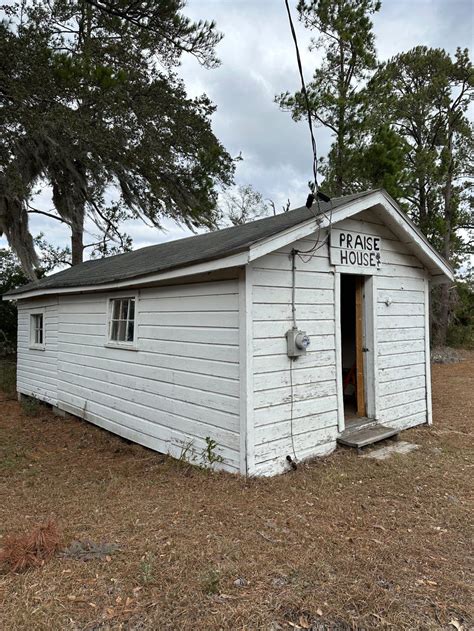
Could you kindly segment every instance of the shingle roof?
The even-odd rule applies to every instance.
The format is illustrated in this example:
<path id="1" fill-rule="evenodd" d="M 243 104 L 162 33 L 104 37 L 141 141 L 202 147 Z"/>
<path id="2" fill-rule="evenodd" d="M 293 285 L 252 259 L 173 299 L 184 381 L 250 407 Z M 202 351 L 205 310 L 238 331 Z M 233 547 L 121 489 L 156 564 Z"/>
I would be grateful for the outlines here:
<path id="1" fill-rule="evenodd" d="M 97 260 L 91 260 L 33 282 L 6 293 L 5 296 L 17 296 L 33 290 L 71 288 L 111 283 L 171 270 L 213 260 L 248 250 L 251 245 L 310 219 L 315 215 L 304 206 L 289 212 L 220 230 L 146 247 L 133 251 Z M 350 201 L 369 195 L 372 191 L 332 199 L 330 203 L 320 202 L 321 212 L 328 212 Z"/>

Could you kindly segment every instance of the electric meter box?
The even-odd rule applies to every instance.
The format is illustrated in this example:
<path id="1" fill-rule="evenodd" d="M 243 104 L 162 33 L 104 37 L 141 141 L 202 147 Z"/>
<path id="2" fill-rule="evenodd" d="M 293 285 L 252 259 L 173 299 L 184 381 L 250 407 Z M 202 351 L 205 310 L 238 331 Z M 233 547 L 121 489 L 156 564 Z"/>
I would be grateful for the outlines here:
<path id="1" fill-rule="evenodd" d="M 310 345 L 310 339 L 306 332 L 300 330 L 296 328 L 292 328 L 286 332 L 287 344 L 287 353 L 290 358 L 296 358 L 306 354 L 308 346 Z"/>

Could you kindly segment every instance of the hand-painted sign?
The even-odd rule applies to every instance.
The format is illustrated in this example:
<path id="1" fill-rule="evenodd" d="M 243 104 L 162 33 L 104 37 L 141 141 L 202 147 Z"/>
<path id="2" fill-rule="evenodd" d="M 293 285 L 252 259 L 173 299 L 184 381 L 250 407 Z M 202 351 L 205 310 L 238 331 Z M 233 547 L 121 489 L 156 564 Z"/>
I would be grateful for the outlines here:
<path id="1" fill-rule="evenodd" d="M 381 261 L 381 238 L 354 232 L 350 232 L 336 229 L 332 229 L 330 240 L 330 258 L 331 264 L 340 266 L 361 267 L 380 269 Z"/>

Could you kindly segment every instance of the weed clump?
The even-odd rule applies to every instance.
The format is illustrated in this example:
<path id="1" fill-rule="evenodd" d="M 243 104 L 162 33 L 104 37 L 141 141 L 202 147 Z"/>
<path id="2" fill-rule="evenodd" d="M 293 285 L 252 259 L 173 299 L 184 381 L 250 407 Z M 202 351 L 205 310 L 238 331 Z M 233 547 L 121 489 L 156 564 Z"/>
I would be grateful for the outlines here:
<path id="1" fill-rule="evenodd" d="M 78 540 L 73 542 L 59 554 L 61 557 L 70 559 L 87 561 L 107 558 L 119 549 L 119 545 L 115 544 L 102 542 L 100 543 L 96 543 L 89 540 Z"/>
<path id="2" fill-rule="evenodd" d="M 40 409 L 40 404 L 37 399 L 28 397 L 26 398 L 23 397 L 21 401 L 21 406 L 22 410 L 25 415 L 31 417 L 35 417 L 39 415 Z"/>

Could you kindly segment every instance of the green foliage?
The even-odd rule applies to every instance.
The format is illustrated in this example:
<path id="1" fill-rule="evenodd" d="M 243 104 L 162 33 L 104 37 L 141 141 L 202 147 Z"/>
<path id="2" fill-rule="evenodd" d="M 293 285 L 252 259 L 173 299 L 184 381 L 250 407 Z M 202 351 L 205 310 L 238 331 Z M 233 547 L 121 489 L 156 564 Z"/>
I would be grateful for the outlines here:
<path id="1" fill-rule="evenodd" d="M 24 414 L 31 417 L 37 417 L 40 411 L 40 402 L 36 399 L 32 397 L 26 396 L 22 396 L 21 401 L 21 407 Z"/>
<path id="2" fill-rule="evenodd" d="M 218 570 L 211 568 L 204 577 L 202 583 L 202 589 L 205 594 L 212 595 L 218 594 L 220 591 L 220 574 Z"/>
<path id="3" fill-rule="evenodd" d="M 15 303 L 11 301 L 0 301 L 0 355 L 16 353 L 17 335 L 17 309 Z M 7 249 L 0 249 L 0 295 L 27 283 L 29 280 L 22 270 L 20 263 L 11 250 Z"/>
<path id="4" fill-rule="evenodd" d="M 432 244 L 456 269 L 464 262 L 469 251 L 473 225 L 471 182 L 474 171 L 473 157 L 474 141 L 473 128 L 468 119 L 468 108 L 474 97 L 474 73 L 467 51 L 458 49 L 453 59 L 446 51 L 419 46 L 382 64 L 369 83 L 366 91 L 367 111 L 366 125 L 374 129 L 387 126 L 400 137 L 405 148 L 405 159 L 398 176 L 399 198 L 407 212 L 424 233 Z M 433 292 L 432 313 L 434 343 L 438 346 L 446 345 L 449 323 L 452 318 L 456 292 L 445 285 Z"/>
<path id="5" fill-rule="evenodd" d="M 217 218 L 217 186 L 230 184 L 233 173 L 233 161 L 212 132 L 210 118 L 215 108 L 206 96 L 190 99 L 182 82 L 173 70 L 179 63 L 182 54 L 192 54 L 202 63 L 211 67 L 217 64 L 214 49 L 220 38 L 213 23 L 193 23 L 181 13 L 185 3 L 179 0 L 150 3 L 67 0 L 38 3 L 31 0 L 8 8 L 11 22 L 0 24 L 0 55 L 4 61 L 1 72 L 2 98 L 0 112 L 2 135 L 0 142 L 0 226 L 30 277 L 37 262 L 28 228 L 29 202 L 38 184 L 48 184 L 52 190 L 55 216 L 70 227 L 72 264 L 82 261 L 84 220 L 87 215 L 107 241 L 114 240 L 122 251 L 130 245 L 129 238 L 121 233 L 120 224 L 126 219 L 141 219 L 158 228 L 165 216 L 183 222 L 190 227 L 214 226 Z M 116 201 L 109 202 L 111 189 Z"/>
<path id="6" fill-rule="evenodd" d="M 149 585 L 154 582 L 155 578 L 155 556 L 152 552 L 147 552 L 143 557 L 140 562 L 140 573 L 139 580 L 142 585 Z"/>
<path id="7" fill-rule="evenodd" d="M 466 51 L 458 50 L 453 60 L 444 50 L 420 46 L 399 55 L 381 65 L 369 83 L 366 93 L 368 108 L 367 123 L 373 130 L 388 126 L 402 140 L 405 153 L 404 165 L 400 165 L 399 197 L 403 200 L 409 213 L 437 249 L 449 260 L 454 255 L 453 263 L 459 263 L 455 256 L 463 249 L 457 230 L 465 223 L 469 223 L 467 215 L 466 179 L 472 172 L 472 129 L 467 118 L 467 109 L 473 97 L 474 82 L 472 66 Z"/>
<path id="8" fill-rule="evenodd" d="M 381 3 L 377 0 L 309 0 L 300 0 L 297 7 L 300 21 L 309 29 L 318 33 L 318 37 L 312 40 L 311 49 L 324 49 L 323 63 L 314 72 L 312 81 L 307 86 L 312 116 L 315 121 L 331 130 L 334 140 L 330 153 L 321 170 L 325 177 L 325 190 L 336 195 L 352 192 L 354 167 L 353 158 L 357 150 L 357 138 L 360 133 L 361 115 L 361 84 L 376 65 L 376 56 L 371 16 L 380 9 Z M 295 121 L 306 116 L 306 105 L 301 91 L 292 95 L 288 91 L 274 98 L 283 110 L 290 112 Z"/>
<path id="9" fill-rule="evenodd" d="M 406 144 L 401 136 L 386 124 L 376 130 L 369 142 L 355 157 L 358 182 L 363 189 L 378 188 L 383 188 L 395 199 L 401 199 L 403 195 L 405 182 L 407 177 L 406 156 Z"/>
<path id="10" fill-rule="evenodd" d="M 209 437 L 205 437 L 206 446 L 202 452 L 202 458 L 203 466 L 207 468 L 213 468 L 214 465 L 224 462 L 224 457 L 220 454 L 218 454 L 216 450 L 218 446 L 217 442 Z"/>
<path id="11" fill-rule="evenodd" d="M 447 342 L 448 346 L 474 349 L 474 279 L 471 273 L 470 279 L 469 277 L 456 283 L 456 297 L 449 326 L 447 333 Z"/>
<path id="12" fill-rule="evenodd" d="M 0 398 L 12 399 L 16 399 L 16 362 L 4 358 L 0 358 L 0 391 L 4 396 Z"/>

